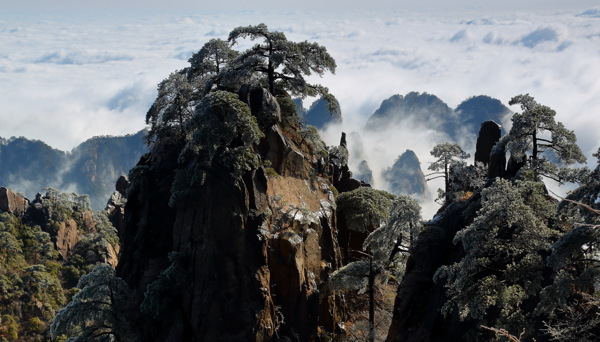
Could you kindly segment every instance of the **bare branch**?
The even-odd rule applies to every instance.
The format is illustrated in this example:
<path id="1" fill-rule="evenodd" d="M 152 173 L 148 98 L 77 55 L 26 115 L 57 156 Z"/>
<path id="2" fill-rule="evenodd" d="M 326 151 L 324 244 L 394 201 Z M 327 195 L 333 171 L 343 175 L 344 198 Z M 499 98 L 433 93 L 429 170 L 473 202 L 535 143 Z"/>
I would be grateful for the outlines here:
<path id="1" fill-rule="evenodd" d="M 505 337 L 509 339 L 509 341 L 516 342 L 521 342 L 521 339 L 524 333 L 524 331 L 517 337 L 509 333 L 507 330 L 503 329 L 499 329 L 482 325 L 480 327 L 487 330 L 491 331 L 497 334 Z"/>

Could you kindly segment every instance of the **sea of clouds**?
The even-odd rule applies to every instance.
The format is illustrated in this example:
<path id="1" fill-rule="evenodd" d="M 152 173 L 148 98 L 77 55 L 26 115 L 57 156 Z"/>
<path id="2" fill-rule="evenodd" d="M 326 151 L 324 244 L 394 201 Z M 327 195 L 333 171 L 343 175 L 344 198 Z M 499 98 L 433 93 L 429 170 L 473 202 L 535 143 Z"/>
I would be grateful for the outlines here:
<path id="1" fill-rule="evenodd" d="M 392 135 L 365 134 L 362 126 L 384 99 L 394 94 L 405 94 L 411 91 L 426 92 L 437 96 L 453 108 L 472 95 L 490 95 L 506 104 L 513 95 L 528 93 L 557 111 L 557 119 L 577 134 L 579 144 L 593 167 L 597 162 L 591 156 L 600 146 L 600 8 L 575 7 L 561 10 L 500 11 L 470 10 L 453 11 L 429 9 L 398 10 L 303 10 L 203 12 L 138 14 L 78 13 L 0 13 L 0 137 L 21 136 L 42 140 L 54 147 L 67 151 L 88 138 L 98 135 L 119 135 L 133 133 L 145 127 L 145 115 L 156 94 L 156 85 L 170 73 L 187 65 L 187 59 L 212 37 L 226 39 L 229 32 L 236 26 L 266 23 L 271 30 L 283 31 L 291 41 L 310 40 L 324 45 L 337 62 L 336 74 L 310 79 L 328 86 L 340 102 L 344 120 L 342 127 L 331 127 L 322 134 L 328 144 L 338 144 L 341 131 L 360 133 L 377 181 L 381 170 L 391 166 L 396 158 L 407 149 L 415 150 L 425 170 L 432 160 L 428 151 L 444 137 L 426 127 L 399 127 Z M 466 151 L 473 152 L 472 141 L 460 141 Z M 239 48 L 249 47 L 253 42 L 240 43 Z M 361 160 L 351 160 L 352 167 Z"/>

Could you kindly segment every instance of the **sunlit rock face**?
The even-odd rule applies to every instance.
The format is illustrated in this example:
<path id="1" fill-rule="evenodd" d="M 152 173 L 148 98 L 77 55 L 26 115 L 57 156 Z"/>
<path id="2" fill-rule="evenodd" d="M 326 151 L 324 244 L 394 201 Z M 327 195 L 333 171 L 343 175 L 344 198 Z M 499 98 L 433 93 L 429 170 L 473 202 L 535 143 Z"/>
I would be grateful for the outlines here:
<path id="1" fill-rule="evenodd" d="M 0 187 L 0 212 L 5 212 L 12 213 L 18 215 L 22 215 L 27 209 L 29 205 L 29 201 L 21 196 L 15 193 L 11 190 L 4 187 Z"/>

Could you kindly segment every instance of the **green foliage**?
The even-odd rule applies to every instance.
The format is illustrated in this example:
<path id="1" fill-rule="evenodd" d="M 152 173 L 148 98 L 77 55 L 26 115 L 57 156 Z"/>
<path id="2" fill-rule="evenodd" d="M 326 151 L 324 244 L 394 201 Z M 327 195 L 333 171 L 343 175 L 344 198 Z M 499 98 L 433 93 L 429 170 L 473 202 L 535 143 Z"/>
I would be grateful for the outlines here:
<path id="1" fill-rule="evenodd" d="M 251 170 L 256 169 L 259 165 L 259 160 L 253 148 L 264 135 L 258 126 L 256 118 L 251 115 L 248 105 L 240 101 L 236 95 L 225 91 L 215 91 L 203 98 L 197 108 L 197 112 L 187 125 L 191 135 L 180 156 L 180 162 L 184 165 L 191 165 L 177 171 L 176 178 L 173 184 L 171 202 L 172 206 L 180 199 L 186 196 L 190 187 L 196 184 L 203 184 L 209 172 L 220 172 L 225 169 L 231 177 L 236 178 Z"/>
<path id="2" fill-rule="evenodd" d="M 102 245 L 118 246 L 117 232 L 108 220 L 105 213 L 96 213 L 93 217 L 95 225 L 93 231 L 87 231 L 83 227 L 83 218 L 90 209 L 89 197 L 75 194 L 66 194 L 52 188 L 46 188 L 46 194 L 35 207 L 38 212 L 33 218 L 16 216 L 8 213 L 0 213 L 0 314 L 2 318 L 0 333 L 0 340 L 39 341 L 49 341 L 49 324 L 59 310 L 75 292 L 67 290 L 72 286 L 97 263 L 104 260 Z M 54 245 L 58 228 L 64 221 L 73 221 L 77 224 L 81 239 L 74 247 L 69 255 L 60 256 Z"/>
<path id="3" fill-rule="evenodd" d="M 185 124 L 192 116 L 194 112 L 195 102 L 199 97 L 193 86 L 185 75 L 183 71 L 173 73 L 158 85 L 158 95 L 154 103 L 148 111 L 146 117 L 146 123 L 152 125 L 148 137 L 149 141 L 164 141 L 180 140 L 184 138 L 186 133 Z"/>
<path id="4" fill-rule="evenodd" d="M 333 290 L 362 290 L 367 286 L 368 278 L 370 271 L 370 260 L 362 259 L 350 263 L 332 273 L 328 281 L 329 287 Z"/>
<path id="5" fill-rule="evenodd" d="M 369 187 L 361 187 L 352 191 L 343 193 L 338 196 L 337 201 L 338 215 L 344 217 L 349 229 L 359 232 L 371 232 L 379 227 L 387 221 L 388 217 L 396 196 L 381 190 L 377 190 Z"/>
<path id="6" fill-rule="evenodd" d="M 47 272 L 45 266 L 41 265 L 33 265 L 24 269 L 24 274 L 22 278 L 23 290 L 28 294 L 30 299 L 26 305 L 26 309 L 33 311 L 40 303 L 42 306 L 42 311 L 45 319 L 51 318 L 58 309 L 63 305 L 64 305 L 66 300 L 62 291 L 62 287 L 58 279 Z"/>
<path id="7" fill-rule="evenodd" d="M 276 96 L 276 101 L 278 102 L 283 119 L 284 118 L 294 117 L 298 117 L 296 108 L 296 104 L 290 96 Z"/>
<path id="8" fill-rule="evenodd" d="M 552 338 L 564 341 L 595 341 L 600 333 L 598 326 L 600 322 L 600 306 L 598 302 L 598 283 L 600 279 L 600 271 L 598 253 L 600 246 L 600 173 L 600 161 L 596 168 L 583 179 L 581 186 L 571 192 L 567 198 L 560 204 L 558 213 L 564 227 L 565 233 L 553 246 L 551 255 L 548 259 L 548 264 L 554 271 L 552 284 L 544 289 L 541 294 L 541 299 L 536 311 L 549 317 L 547 324 L 547 332 Z M 600 150 L 594 155 L 600 158 Z"/>
<path id="9" fill-rule="evenodd" d="M 81 290 L 74 295 L 70 303 L 59 311 L 51 324 L 50 331 L 53 338 L 63 335 L 69 336 L 71 341 L 105 341 L 107 336 L 119 340 L 122 335 L 126 333 L 127 325 L 122 315 L 129 291 L 124 281 L 116 276 L 114 269 L 107 265 L 98 265 L 91 272 L 80 279 L 78 286 Z"/>
<path id="10" fill-rule="evenodd" d="M 269 178 L 274 178 L 279 176 L 279 175 L 275 169 L 271 167 L 264 168 L 266 173 Z"/>
<path id="11" fill-rule="evenodd" d="M 458 144 L 445 142 L 434 146 L 433 150 L 429 153 L 434 157 L 438 159 L 431 164 L 428 169 L 434 172 L 425 176 L 433 176 L 426 180 L 429 181 L 438 178 L 444 178 L 445 182 L 445 188 L 442 194 L 447 202 L 451 196 L 451 180 L 450 178 L 451 170 L 457 170 L 454 172 L 459 172 L 458 170 L 466 167 L 464 160 L 470 157 L 469 153 L 464 152 Z"/>
<path id="12" fill-rule="evenodd" d="M 207 84 L 211 84 L 214 82 L 218 89 L 219 83 L 216 77 L 227 64 L 238 55 L 238 52 L 233 50 L 229 47 L 228 43 L 220 39 L 210 39 L 198 52 L 194 53 L 188 61 L 191 65 L 187 70 L 187 76 L 194 84 L 197 79 Z"/>
<path id="13" fill-rule="evenodd" d="M 262 41 L 242 53 L 230 63 L 230 68 L 222 74 L 222 79 L 229 79 L 239 78 L 243 80 L 257 79 L 268 88 L 272 94 L 288 92 L 294 96 L 304 97 L 321 95 L 330 103 L 330 113 L 338 113 L 337 101 L 324 86 L 306 83 L 305 77 L 314 74 L 322 76 L 326 70 L 335 73 L 336 64 L 334 59 L 330 56 L 325 47 L 321 46 L 316 43 L 303 42 L 299 43 L 288 41 L 284 33 L 276 31 L 270 31 L 264 23 L 255 26 L 237 27 L 229 34 L 229 41 L 233 46 L 239 39 L 248 38 Z"/>
<path id="14" fill-rule="evenodd" d="M 560 163 L 566 165 L 577 163 L 584 163 L 586 159 L 581 150 L 576 144 L 576 138 L 573 132 L 566 129 L 563 124 L 554 120 L 556 112 L 549 107 L 539 104 L 528 94 L 515 96 L 509 101 L 510 105 L 519 104 L 524 112 L 515 114 L 512 118 L 513 124 L 509 136 L 507 147 L 512 156 L 520 160 L 526 160 L 536 176 L 544 176 L 559 181 L 565 180 L 562 174 L 563 170 L 549 160 L 550 155 Z"/>
<path id="15" fill-rule="evenodd" d="M 8 314 L 5 314 L 0 317 L 0 341 L 10 341 L 10 342 L 19 340 L 19 332 L 20 328 L 19 325 L 13 316 Z"/>
<path id="16" fill-rule="evenodd" d="M 397 277 L 394 262 L 397 253 L 407 255 L 413 241 L 422 229 L 420 206 L 417 201 L 407 195 L 401 195 L 388 207 L 389 215 L 385 224 L 371 232 L 364 241 L 363 248 L 371 260 L 363 259 L 352 262 L 336 271 L 331 275 L 328 284 L 333 290 L 360 290 L 366 287 L 368 278 L 372 269 L 377 274 L 391 269 L 393 275 Z M 359 198 L 355 193 L 354 199 Z"/>
<path id="17" fill-rule="evenodd" d="M 306 125 L 301 128 L 298 132 L 302 138 L 301 145 L 304 141 L 313 152 L 315 154 L 319 155 L 325 159 L 329 158 L 329 153 L 325 144 L 321 138 L 318 132 L 317 128 L 311 125 Z M 337 156 L 343 159 L 344 152 L 336 149 L 334 153 Z M 338 162 L 343 162 L 343 160 L 339 160 Z"/>
<path id="18" fill-rule="evenodd" d="M 480 324 L 497 327 L 509 327 L 516 332 L 533 326 L 531 310 L 526 309 L 525 304 L 527 300 L 535 298 L 542 288 L 544 262 L 543 255 L 549 252 L 552 243 L 559 234 L 551 225 L 556 206 L 545 194 L 543 184 L 538 182 L 518 181 L 514 184 L 506 180 L 496 179 L 495 183 L 482 191 L 482 206 L 472 224 L 457 233 L 453 242 L 462 244 L 465 255 L 459 262 L 442 267 L 435 273 L 435 281 L 445 284 L 449 298 L 442 309 L 445 314 L 457 313 L 461 320 L 475 320 Z"/>
<path id="19" fill-rule="evenodd" d="M 328 148 L 328 151 L 330 163 L 339 168 L 340 168 L 348 164 L 349 153 L 348 152 L 347 148 L 346 148 L 342 146 L 332 146 Z"/>
<path id="20" fill-rule="evenodd" d="M 394 201 L 386 224 L 372 232 L 365 240 L 363 244 L 363 250 L 368 251 L 372 254 L 375 261 L 386 267 L 394 260 L 395 256 L 399 253 L 407 256 L 414 241 L 423 228 L 421 213 L 421 208 L 417 201 L 408 195 L 401 195 Z M 403 263 L 407 258 L 402 258 Z"/>

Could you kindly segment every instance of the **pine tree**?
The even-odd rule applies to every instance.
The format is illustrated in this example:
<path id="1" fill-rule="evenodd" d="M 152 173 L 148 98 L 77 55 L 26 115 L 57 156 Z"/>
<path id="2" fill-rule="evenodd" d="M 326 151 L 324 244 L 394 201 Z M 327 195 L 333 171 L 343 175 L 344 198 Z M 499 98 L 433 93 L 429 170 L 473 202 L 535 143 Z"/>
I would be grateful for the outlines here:
<path id="1" fill-rule="evenodd" d="M 458 144 L 445 142 L 434 146 L 433 150 L 429 153 L 434 157 L 438 159 L 430 165 L 428 169 L 434 172 L 425 176 L 428 177 L 433 176 L 427 179 L 427 181 L 439 178 L 444 178 L 445 184 L 444 192 L 439 195 L 444 197 L 447 202 L 450 198 L 451 194 L 451 181 L 450 176 L 452 169 L 464 168 L 467 164 L 463 161 L 471 156 L 468 153 L 464 152 Z"/>
<path id="2" fill-rule="evenodd" d="M 261 41 L 248 50 L 243 52 L 231 62 L 229 70 L 221 74 L 223 79 L 241 78 L 249 80 L 258 76 L 268 88 L 272 95 L 277 95 L 287 92 L 293 95 L 303 97 L 320 95 L 328 102 L 330 115 L 339 112 L 338 103 L 334 96 L 330 94 L 327 88 L 317 84 L 309 84 L 304 77 L 314 74 L 321 76 L 327 71 L 335 73 L 336 64 L 334 60 L 324 47 L 316 43 L 311 43 L 307 41 L 297 43 L 288 40 L 283 32 L 269 30 L 265 24 L 260 24 L 255 26 L 238 27 L 231 31 L 228 40 L 233 46 L 240 39 L 247 38 Z"/>
<path id="3" fill-rule="evenodd" d="M 528 94 L 515 96 L 509 101 L 510 105 L 520 104 L 522 112 L 514 114 L 512 118 L 512 127 L 509 133 L 507 148 L 512 157 L 526 161 L 528 165 L 534 172 L 534 177 L 543 176 L 561 182 L 570 178 L 568 170 L 557 165 L 548 159 L 552 156 L 561 164 L 568 165 L 576 163 L 584 163 L 586 159 L 576 142 L 576 137 L 573 131 L 567 130 L 561 122 L 556 122 L 554 118 L 556 114 L 554 110 L 538 103 Z"/>
<path id="4" fill-rule="evenodd" d="M 576 341 L 597 341 L 600 336 L 600 305 L 597 300 L 598 290 L 597 284 L 600 279 L 600 259 L 598 255 L 600 243 L 600 161 L 593 171 L 587 172 L 580 186 L 570 193 L 568 197 L 560 203 L 558 213 L 564 234 L 553 246 L 552 254 L 548 259 L 548 264 L 554 270 L 553 283 L 542 291 L 541 300 L 537 310 L 538 314 L 547 316 L 547 327 L 546 332 L 554 339 L 565 342 Z M 598 158 L 600 154 L 600 149 L 594 156 Z"/>
<path id="5" fill-rule="evenodd" d="M 82 290 L 74 295 L 70 303 L 59 311 L 52 323 L 50 331 L 54 339 L 60 336 L 68 336 L 70 342 L 97 341 L 121 341 L 123 335 L 126 331 L 127 325 L 122 315 L 123 307 L 127 301 L 128 289 L 124 281 L 116 276 L 113 268 L 106 264 L 102 264 L 95 267 L 91 272 L 80 279 L 77 287 Z"/>
<path id="6" fill-rule="evenodd" d="M 549 254 L 552 243 L 558 235 L 552 224 L 556 206 L 555 202 L 545 194 L 543 183 L 518 180 L 514 182 L 502 179 L 496 179 L 495 183 L 482 191 L 481 208 L 472 224 L 459 231 L 454 238 L 454 244 L 462 244 L 465 255 L 459 262 L 442 267 L 435 273 L 435 281 L 446 285 L 448 298 L 443 308 L 444 315 L 457 314 L 461 321 L 475 321 L 486 326 L 506 328 L 511 331 L 521 331 L 526 328 L 525 337 L 530 338 L 534 326 L 532 312 L 525 307 L 527 302 L 535 301 L 542 287 L 545 262 L 544 255 Z M 464 337 L 470 340 L 480 339 L 477 332 L 471 332 L 471 336 Z"/>

